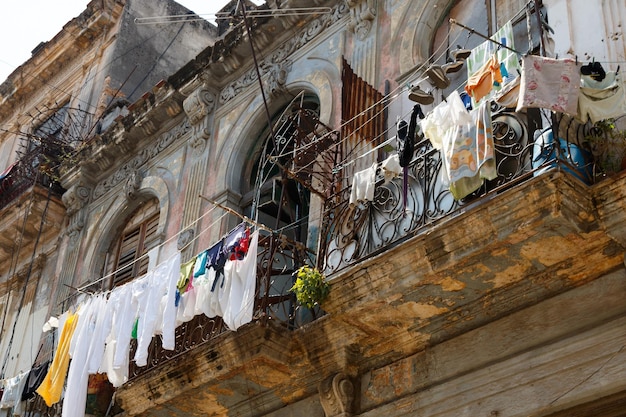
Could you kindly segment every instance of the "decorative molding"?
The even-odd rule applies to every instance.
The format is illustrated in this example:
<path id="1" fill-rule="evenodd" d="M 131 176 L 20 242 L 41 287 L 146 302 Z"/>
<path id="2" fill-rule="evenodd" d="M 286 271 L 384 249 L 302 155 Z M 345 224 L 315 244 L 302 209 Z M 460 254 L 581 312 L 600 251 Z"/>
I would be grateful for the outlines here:
<path id="1" fill-rule="evenodd" d="M 350 21 L 348 24 L 348 28 L 354 32 L 359 40 L 365 40 L 371 30 L 377 11 L 377 0 L 345 0 L 350 10 Z"/>
<path id="2" fill-rule="evenodd" d="M 68 235 L 69 239 L 70 246 L 73 247 L 75 246 L 79 239 L 80 233 L 84 227 L 84 211 L 81 210 L 74 215 L 70 217 L 68 226 L 66 230 L 66 234 Z"/>
<path id="3" fill-rule="evenodd" d="M 138 155 L 118 169 L 114 174 L 97 184 L 93 192 L 93 200 L 100 198 L 115 186 L 131 177 L 136 171 L 140 167 L 166 149 L 175 141 L 187 133 L 191 128 L 186 120 L 184 123 L 161 135 L 154 146 L 144 148 Z"/>
<path id="4" fill-rule="evenodd" d="M 128 175 L 124 189 L 125 193 L 127 199 L 132 200 L 136 197 L 139 190 L 140 189 L 143 176 L 138 170 L 134 170 Z"/>
<path id="5" fill-rule="evenodd" d="M 185 249 L 192 241 L 195 236 L 195 229 L 193 228 L 188 228 L 180 233 L 178 238 L 177 245 L 178 250 L 181 251 Z"/>
<path id="6" fill-rule="evenodd" d="M 66 208 L 66 213 L 69 218 L 69 223 L 66 229 L 67 236 L 68 234 L 70 246 L 74 247 L 78 240 L 79 236 L 84 227 L 84 220 L 85 214 L 83 209 L 87 204 L 89 202 L 90 188 L 78 184 L 71 187 L 62 195 L 62 200 Z"/>
<path id="7" fill-rule="evenodd" d="M 193 132 L 189 142 L 194 154 L 201 155 L 206 147 L 206 141 L 210 136 L 209 124 L 207 116 L 212 113 L 215 107 L 215 97 L 208 88 L 203 86 L 197 89 L 188 97 L 183 101 L 183 107 L 190 121 Z"/>
<path id="8" fill-rule="evenodd" d="M 183 107 L 192 125 L 200 124 L 208 114 L 212 113 L 215 107 L 215 98 L 208 88 L 203 86 L 197 89 L 186 98 L 183 102 Z"/>
<path id="9" fill-rule="evenodd" d="M 292 60 L 286 60 L 282 62 L 273 64 L 267 71 L 268 75 L 264 83 L 265 90 L 271 97 L 276 97 L 287 91 L 285 87 L 288 75 L 292 67 Z"/>
<path id="10" fill-rule="evenodd" d="M 328 14 L 312 21 L 299 33 L 265 59 L 259 63 L 259 68 L 262 78 L 269 74 L 269 78 L 275 81 L 269 81 L 269 87 L 275 84 L 279 88 L 285 84 L 287 74 L 291 66 L 291 62 L 286 58 L 290 55 L 307 44 L 326 29 L 344 17 L 348 12 L 348 8 L 347 4 L 342 2 L 334 9 L 333 13 Z M 233 82 L 223 89 L 220 95 L 220 102 L 224 103 L 233 99 L 246 88 L 257 81 L 256 69 L 252 68 L 240 78 Z M 284 80 L 281 85 L 280 80 Z"/>
<path id="11" fill-rule="evenodd" d="M 73 215 L 87 204 L 89 200 L 90 189 L 84 186 L 78 185 L 72 185 L 62 196 L 62 201 L 66 208 L 66 213 L 69 217 Z"/>
<path id="12" fill-rule="evenodd" d="M 320 402 L 325 413 L 325 417 L 352 417 L 354 410 L 354 385 L 350 379 L 343 373 L 339 373 L 322 381 L 318 387 Z"/>

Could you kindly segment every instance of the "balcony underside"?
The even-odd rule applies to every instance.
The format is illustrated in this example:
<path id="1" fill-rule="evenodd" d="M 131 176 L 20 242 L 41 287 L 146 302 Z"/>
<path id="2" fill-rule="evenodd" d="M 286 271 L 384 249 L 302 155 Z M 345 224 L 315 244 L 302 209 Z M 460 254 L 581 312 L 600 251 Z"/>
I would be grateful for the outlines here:
<path id="1" fill-rule="evenodd" d="M 33 247 L 36 241 L 40 244 L 57 238 L 64 222 L 65 208 L 56 192 L 51 193 L 48 203 L 48 190 L 37 182 L 21 193 L 0 210 L 0 218 L 8 220 L 2 222 L 0 228 L 0 270 L 5 271 L 11 270 L 11 264 L 16 261 L 20 264 L 31 258 Z"/>
<path id="2" fill-rule="evenodd" d="M 377 255 L 333 275 L 330 299 L 323 305 L 328 315 L 292 333 L 278 326 L 251 324 L 234 333 L 227 333 L 161 365 L 117 390 L 117 396 L 128 415 L 227 415 L 250 416 L 265 415 L 288 404 L 316 396 L 319 382 L 340 371 L 360 381 L 361 396 L 356 410 L 362 413 L 429 387 L 437 378 L 428 375 L 417 381 L 404 381 L 396 391 L 389 390 L 393 368 L 407 365 L 415 356 L 440 349 L 438 373 L 464 348 L 473 351 L 490 345 L 487 335 L 513 341 L 504 348 L 485 353 L 476 363 L 464 358 L 465 371 L 456 369 L 444 378 L 451 381 L 473 368 L 509 358 L 547 343 L 548 333 L 552 341 L 582 332 L 597 321 L 623 314 L 600 304 L 586 305 L 590 311 L 579 312 L 581 319 L 554 330 L 561 318 L 567 317 L 574 301 L 558 298 L 586 291 L 593 296 L 592 286 L 611 273 L 623 275 L 626 220 L 626 175 L 622 173 L 590 188 L 563 172 L 552 171 L 464 208 Z M 554 323 L 540 321 L 531 312 L 549 307 L 555 318 Z M 516 330 L 516 325 L 534 317 L 536 328 Z M 381 395 L 373 378 L 377 371 L 385 375 L 378 388 L 388 387 Z M 310 405 L 309 415 L 323 415 L 320 405 Z M 409 375 L 420 375 L 419 360 Z M 547 415 L 557 410 L 548 408 L 541 415 Z M 505 325 L 513 316 L 517 320 Z"/>

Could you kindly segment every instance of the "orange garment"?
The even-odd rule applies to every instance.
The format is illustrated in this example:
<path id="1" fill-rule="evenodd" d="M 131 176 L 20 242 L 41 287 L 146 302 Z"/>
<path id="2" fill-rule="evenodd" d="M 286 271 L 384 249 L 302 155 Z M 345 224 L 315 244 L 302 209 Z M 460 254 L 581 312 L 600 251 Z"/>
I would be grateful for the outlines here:
<path id="1" fill-rule="evenodd" d="M 69 364 L 70 357 L 69 352 L 71 340 L 78 321 L 78 314 L 72 314 L 67 317 L 60 336 L 58 347 L 51 365 L 42 383 L 36 391 L 45 401 L 47 406 L 51 406 L 60 400 Z"/>
<path id="2" fill-rule="evenodd" d="M 502 83 L 502 76 L 498 59 L 495 53 L 478 71 L 469 77 L 465 90 L 477 103 L 490 92 L 495 82 Z"/>

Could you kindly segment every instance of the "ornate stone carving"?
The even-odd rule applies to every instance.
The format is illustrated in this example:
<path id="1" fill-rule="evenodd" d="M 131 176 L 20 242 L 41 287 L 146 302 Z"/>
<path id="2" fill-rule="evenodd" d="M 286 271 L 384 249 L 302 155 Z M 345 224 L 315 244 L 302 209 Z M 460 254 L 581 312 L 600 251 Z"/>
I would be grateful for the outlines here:
<path id="1" fill-rule="evenodd" d="M 195 229 L 191 228 L 188 228 L 180 233 L 179 236 L 177 243 L 177 247 L 179 251 L 181 251 L 185 249 L 188 244 L 192 241 L 195 236 Z"/>
<path id="2" fill-rule="evenodd" d="M 83 208 L 89 202 L 90 188 L 80 185 L 74 185 L 67 190 L 62 196 L 62 200 L 66 208 L 66 212 L 69 218 L 69 223 L 66 232 L 70 239 L 70 245 L 75 245 L 81 232 L 84 227 L 84 212 Z"/>
<path id="3" fill-rule="evenodd" d="M 86 187 L 79 185 L 74 185 L 67 190 L 62 196 L 62 201 L 66 208 L 66 212 L 68 216 L 72 216 L 74 214 L 88 203 L 90 190 Z"/>
<path id="4" fill-rule="evenodd" d="M 286 75 L 290 68 L 291 63 L 286 67 L 282 66 L 286 63 L 288 56 L 305 45 L 312 40 L 326 28 L 332 25 L 348 13 L 348 8 L 347 4 L 342 2 L 334 9 L 333 13 L 324 15 L 321 17 L 310 22 L 302 31 L 292 38 L 262 61 L 259 64 L 262 79 L 272 71 L 278 71 L 273 77 L 277 80 L 283 79 L 282 86 L 286 80 Z M 240 78 L 227 86 L 223 89 L 220 95 L 220 102 L 224 103 L 233 99 L 242 91 L 255 82 L 257 82 L 256 70 L 252 68 Z"/>
<path id="5" fill-rule="evenodd" d="M 156 156 L 179 138 L 186 134 L 190 129 L 188 122 L 186 122 L 165 133 L 157 140 L 155 145 L 149 148 L 145 148 L 135 157 L 116 171 L 113 175 L 97 184 L 93 192 L 93 200 L 97 199 L 104 195 L 111 189 L 120 183 L 127 180 L 134 172 L 148 161 Z"/>
<path id="6" fill-rule="evenodd" d="M 183 105 L 185 111 L 190 121 L 193 132 L 190 140 L 190 144 L 195 154 L 198 155 L 202 153 L 206 146 L 206 141 L 210 136 L 208 121 L 207 116 L 212 113 L 215 107 L 215 98 L 208 88 L 202 87 L 196 90 L 188 97 L 184 100 Z"/>
<path id="7" fill-rule="evenodd" d="M 209 114 L 214 110 L 215 104 L 215 100 L 214 96 L 207 87 L 201 87 L 196 90 L 188 97 L 184 100 L 183 105 L 185 111 L 192 125 L 195 125 L 201 122 Z"/>
<path id="8" fill-rule="evenodd" d="M 352 417 L 354 410 L 354 385 L 345 374 L 340 373 L 326 379 L 319 384 L 318 389 L 321 404 L 326 417 Z"/>
<path id="9" fill-rule="evenodd" d="M 278 96 L 286 91 L 285 86 L 287 79 L 288 74 L 290 71 L 292 66 L 292 62 L 290 60 L 286 60 L 280 63 L 271 64 L 271 68 L 267 69 L 268 76 L 264 84 L 265 91 L 272 96 Z"/>
<path id="10" fill-rule="evenodd" d="M 125 190 L 125 194 L 128 199 L 131 200 L 135 198 L 140 188 L 143 176 L 138 170 L 134 170 L 130 172 L 128 177 L 126 181 Z"/>
<path id="11" fill-rule="evenodd" d="M 348 24 L 348 28 L 356 34 L 358 39 L 363 40 L 368 36 L 376 16 L 377 0 L 345 0 L 350 9 L 350 21 Z"/>
<path id="12" fill-rule="evenodd" d="M 75 246 L 79 239 L 80 233 L 84 227 L 84 212 L 81 210 L 74 215 L 70 217 L 68 226 L 66 230 L 66 234 L 68 235 L 69 239 L 70 246 L 73 247 Z"/>

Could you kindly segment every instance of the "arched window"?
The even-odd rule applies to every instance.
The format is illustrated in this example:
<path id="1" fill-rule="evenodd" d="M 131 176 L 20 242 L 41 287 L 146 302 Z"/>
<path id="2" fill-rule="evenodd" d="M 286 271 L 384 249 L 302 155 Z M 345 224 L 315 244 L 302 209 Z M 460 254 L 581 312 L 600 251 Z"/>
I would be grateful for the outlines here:
<path id="1" fill-rule="evenodd" d="M 126 282 L 147 273 L 149 262 L 148 251 L 157 245 L 157 232 L 159 221 L 159 202 L 156 197 L 143 203 L 131 214 L 120 233 L 119 238 L 114 241 L 107 255 L 106 274 L 112 274 L 110 279 L 104 281 L 109 288 Z"/>
<path id="2" fill-rule="evenodd" d="M 312 133 L 316 126 L 313 120 L 319 117 L 320 104 L 318 98 L 312 95 L 303 95 L 274 115 L 272 122 L 274 138 L 267 124 L 257 140 L 259 144 L 250 158 L 251 163 L 246 169 L 242 178 L 242 189 L 246 191 L 241 204 L 245 214 L 251 217 L 258 216 L 260 222 L 274 229 L 282 229 L 284 234 L 295 241 L 307 244 L 308 228 L 308 221 L 311 193 L 306 184 L 306 179 L 298 181 L 284 171 L 293 167 L 298 145 L 300 139 Z"/>
<path id="3" fill-rule="evenodd" d="M 320 168 L 319 154 L 324 151 L 315 146 L 305 146 L 325 132 L 319 120 L 320 108 L 319 98 L 312 95 L 301 95 L 274 115 L 272 122 L 273 133 L 267 125 L 257 138 L 257 146 L 250 150 L 248 164 L 243 171 L 241 187 L 244 193 L 240 204 L 245 215 L 276 231 L 271 237 L 264 232 L 259 242 L 259 256 L 263 271 L 259 286 L 260 301 L 266 315 L 280 322 L 296 327 L 311 320 L 318 312 L 297 308 L 290 289 L 293 284 L 292 273 L 304 264 L 316 265 L 317 223 L 309 217 L 309 212 L 317 197 L 314 181 L 323 182 L 315 170 Z"/>

